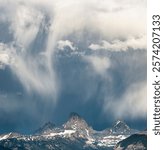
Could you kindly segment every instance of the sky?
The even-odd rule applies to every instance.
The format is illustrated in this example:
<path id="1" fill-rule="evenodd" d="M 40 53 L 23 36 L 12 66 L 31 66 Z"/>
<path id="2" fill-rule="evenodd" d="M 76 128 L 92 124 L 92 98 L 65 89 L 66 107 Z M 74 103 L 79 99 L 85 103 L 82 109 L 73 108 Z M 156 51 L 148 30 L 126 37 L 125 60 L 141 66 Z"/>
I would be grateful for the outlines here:
<path id="1" fill-rule="evenodd" d="M 58 126 L 62 125 L 67 119 L 71 112 L 78 112 L 95 130 L 102 130 L 111 126 L 115 120 L 119 119 L 124 120 L 133 128 L 142 130 L 146 128 L 146 116 L 147 112 L 146 99 L 147 83 L 146 74 L 147 66 L 146 35 L 146 0 L 84 0 L 31 0 L 27 1 L 23 0 L 5 0 L 7 1 L 0 0 L 0 133 L 4 133 L 14 131 L 28 134 L 31 133 L 48 121 L 52 121 Z"/>

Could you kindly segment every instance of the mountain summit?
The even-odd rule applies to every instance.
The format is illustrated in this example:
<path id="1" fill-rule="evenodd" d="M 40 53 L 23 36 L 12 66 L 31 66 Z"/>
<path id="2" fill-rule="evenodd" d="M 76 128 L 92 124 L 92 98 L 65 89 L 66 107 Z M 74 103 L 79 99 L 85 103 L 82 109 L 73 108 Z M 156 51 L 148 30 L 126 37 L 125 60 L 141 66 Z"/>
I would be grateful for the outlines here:
<path id="1" fill-rule="evenodd" d="M 136 130 L 130 128 L 125 122 L 121 120 L 117 120 L 113 125 L 111 129 L 110 129 L 113 134 L 131 134 L 136 132 Z"/>
<path id="2" fill-rule="evenodd" d="M 69 119 L 75 119 L 73 120 L 82 119 L 82 118 L 79 114 L 75 112 L 71 112 L 69 116 Z"/>
<path id="3" fill-rule="evenodd" d="M 70 113 L 68 121 L 64 124 L 63 125 L 64 128 L 67 129 L 75 129 L 73 130 L 82 129 L 80 130 L 85 129 L 89 128 L 89 127 L 86 121 L 78 114 L 74 112 Z"/>

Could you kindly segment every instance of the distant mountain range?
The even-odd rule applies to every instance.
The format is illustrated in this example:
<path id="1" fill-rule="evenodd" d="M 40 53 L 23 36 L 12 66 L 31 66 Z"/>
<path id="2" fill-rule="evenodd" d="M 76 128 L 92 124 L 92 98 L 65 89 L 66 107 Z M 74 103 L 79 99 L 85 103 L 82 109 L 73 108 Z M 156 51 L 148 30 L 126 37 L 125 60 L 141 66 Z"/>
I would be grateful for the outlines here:
<path id="1" fill-rule="evenodd" d="M 101 131 L 96 131 L 91 127 L 87 123 L 79 114 L 75 113 L 71 113 L 69 118 L 67 122 L 60 127 L 56 127 L 53 123 L 49 122 L 42 127 L 37 130 L 34 134 L 30 135 L 24 135 L 16 133 L 11 133 L 0 135 L 0 150 L 57 150 L 113 150 L 111 149 L 118 150 L 127 150 L 125 149 L 131 150 L 135 148 L 135 150 L 145 150 L 147 146 L 146 137 L 147 137 L 146 132 L 142 133 L 136 130 L 130 128 L 124 121 L 118 120 L 114 123 L 112 127 Z"/>

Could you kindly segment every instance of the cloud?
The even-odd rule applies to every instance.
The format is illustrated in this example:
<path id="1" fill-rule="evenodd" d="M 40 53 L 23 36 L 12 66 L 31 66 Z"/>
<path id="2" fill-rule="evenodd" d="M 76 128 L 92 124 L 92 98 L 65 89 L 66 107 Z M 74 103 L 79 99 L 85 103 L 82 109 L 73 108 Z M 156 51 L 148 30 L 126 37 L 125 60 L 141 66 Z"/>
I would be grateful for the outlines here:
<path id="1" fill-rule="evenodd" d="M 28 92 L 36 92 L 45 95 L 57 95 L 60 88 L 60 83 L 55 68 L 55 59 L 54 55 L 58 47 L 62 49 L 66 46 L 70 47 L 73 50 L 77 49 L 81 45 L 88 45 L 81 51 L 85 51 L 88 47 L 95 50 L 98 49 L 109 49 L 115 51 L 124 51 L 130 48 L 135 49 L 146 49 L 146 1 L 136 0 L 133 1 L 127 0 L 122 1 L 118 0 L 105 0 L 101 1 L 95 0 L 71 0 L 67 1 L 63 0 L 38 0 L 34 1 L 30 0 L 28 2 L 24 0 L 16 0 L 14 1 L 10 0 L 6 1 L 0 0 L 1 13 L 0 14 L 1 22 L 5 23 L 8 27 L 8 32 L 12 34 L 13 39 L 7 43 L 3 43 L 7 48 L 1 55 L 1 63 L 10 65 L 12 71 L 20 80 L 25 88 Z M 112 63 L 107 57 L 92 56 L 88 56 L 84 59 L 93 67 L 94 71 L 101 75 L 106 73 L 110 67 Z M 91 36 L 92 37 L 89 42 L 84 40 Z M 71 40 L 75 36 L 75 42 Z M 8 60 L 12 58 L 12 63 Z M 99 43 L 101 44 L 94 44 Z"/>
<path id="2" fill-rule="evenodd" d="M 10 60 L 9 56 L 8 55 L 8 54 L 1 52 L 0 53 L 0 69 L 4 69 L 5 65 L 8 65 Z"/>
<path id="3" fill-rule="evenodd" d="M 87 28 L 91 31 L 98 32 L 105 37 L 109 39 L 122 38 L 127 39 L 127 37 L 136 37 L 140 35 L 145 34 L 146 36 L 146 1 L 136 0 L 132 2 L 128 0 L 121 1 L 119 0 L 115 1 L 115 0 L 108 1 L 108 0 L 101 1 L 95 0 L 86 1 L 88 0 L 80 0 L 78 1 L 74 0 L 70 0 L 66 2 L 65 0 L 57 0 L 53 1 L 51 0 L 45 1 L 47 0 L 35 1 L 35 2 L 31 0 L 27 2 L 24 0 L 14 1 L 14 2 L 10 0 L 6 2 L 1 1 L 0 2 L 3 4 L 2 7 L 12 8 L 7 5 L 12 3 L 13 8 L 8 11 L 9 16 L 13 16 L 14 21 L 16 18 L 18 22 L 17 24 L 21 24 L 24 29 L 24 24 L 31 22 L 33 17 L 35 18 L 31 27 L 30 25 L 28 30 L 31 31 L 32 27 L 34 28 L 34 36 L 37 31 L 36 27 L 42 18 L 45 14 L 50 16 L 51 20 L 50 29 L 51 33 L 49 35 L 56 38 L 60 38 L 68 35 L 77 31 L 81 31 Z M 23 20 L 21 22 L 19 17 Z M 29 34 L 33 34 L 30 31 Z M 19 32 L 24 32 L 23 30 Z M 27 36 L 25 33 L 25 37 Z"/>
<path id="4" fill-rule="evenodd" d="M 95 50 L 102 50 L 100 49 L 115 51 L 125 51 L 129 49 L 142 49 L 146 50 L 146 38 L 144 35 L 143 37 L 135 38 L 130 38 L 124 41 L 119 40 L 115 40 L 110 42 L 102 40 L 100 44 L 91 44 L 89 47 L 90 49 Z"/>
<path id="5" fill-rule="evenodd" d="M 142 82 L 138 83 L 135 83 L 129 86 L 126 90 L 123 95 L 120 99 L 110 100 L 110 97 L 106 97 L 104 105 L 105 106 L 104 108 L 106 112 L 113 112 L 115 118 L 125 118 L 129 119 L 130 118 L 134 119 L 139 118 L 145 118 L 147 114 L 147 105 L 146 101 L 147 97 L 146 91 L 147 92 L 146 82 Z"/>
<path id="6" fill-rule="evenodd" d="M 61 41 L 58 41 L 57 45 L 58 49 L 63 50 L 67 47 L 69 47 L 71 50 L 75 51 L 77 48 L 72 45 L 74 44 L 70 41 L 68 40 L 62 41 L 64 40 L 59 40 Z"/>
<path id="7" fill-rule="evenodd" d="M 13 73 L 17 76 L 28 93 L 38 93 L 42 95 L 48 96 L 53 95 L 55 100 L 58 88 L 56 77 L 51 59 L 47 56 L 42 54 L 46 52 L 46 44 L 47 40 L 46 37 L 48 30 L 46 19 L 46 11 L 41 11 L 41 4 L 40 7 L 36 9 L 36 4 L 31 3 L 27 3 L 24 1 L 19 1 L 11 2 L 13 1 L 3 2 L 0 1 L 2 9 L 1 18 L 7 18 L 1 21 L 9 27 L 7 32 L 13 34 L 13 39 L 7 43 L 2 43 L 3 47 L 5 47 L 3 50 L 3 57 L 1 53 L 1 61 L 6 64 L 9 65 Z M 13 8 L 10 9 L 11 3 Z M 9 59 L 14 61 L 9 61 Z"/>
<path id="8" fill-rule="evenodd" d="M 8 47 L 9 46 L 3 43 L 0 43 L 0 69 L 4 69 L 5 65 L 10 65 L 14 62 L 14 58 L 12 56 L 13 49 L 11 49 Z"/>
<path id="9" fill-rule="evenodd" d="M 103 109 L 107 115 L 110 113 L 116 117 L 122 116 L 136 118 L 138 113 L 139 117 L 145 116 L 145 102 L 144 98 L 145 86 L 145 71 L 141 67 L 145 69 L 146 63 L 143 61 L 146 59 L 144 51 L 138 52 L 137 49 L 146 50 L 146 0 L 105 0 L 101 1 L 97 0 L 30 0 L 6 0 L 8 1 L 0 0 L 0 28 L 3 24 L 6 28 L 4 35 L 7 36 L 1 41 L 0 48 L 0 69 L 8 65 L 12 71 L 12 75 L 17 77 L 28 94 L 31 95 L 31 101 L 35 100 L 35 94 L 47 99 L 53 99 L 55 102 L 63 100 L 61 107 L 66 106 L 71 111 L 67 105 L 71 99 L 73 103 L 79 100 L 77 105 L 81 108 L 81 103 L 83 104 L 86 98 L 91 105 L 96 104 L 95 109 Z M 56 56 L 58 48 L 63 49 L 67 46 L 75 52 L 71 59 L 66 58 L 60 59 Z M 104 106 L 101 107 L 95 103 L 95 99 L 103 100 L 100 103 L 104 102 Z M 95 54 L 89 54 L 88 47 L 93 50 L 101 49 L 102 50 L 99 54 L 97 51 L 91 51 Z M 17 100 L 12 109 L 20 109 L 16 107 L 19 102 Z M 109 50 L 110 57 L 102 49 Z M 115 106 L 119 109 L 121 113 L 115 111 Z M 10 109 L 9 104 L 2 104 Z M 127 111 L 128 109 L 133 112 L 130 115 Z M 84 51 L 83 56 L 77 54 Z M 118 51 L 115 55 L 110 51 Z M 59 96 L 66 95 L 63 99 Z M 5 33 L 10 33 L 10 37 Z M 54 108 L 57 104 L 51 106 Z M 61 65 L 65 63 L 65 67 Z M 60 68 L 63 71 L 59 72 Z M 107 76 L 112 77 L 107 79 Z M 132 106 L 135 108 L 132 111 Z M 138 105 L 133 106 L 134 103 Z M 62 91 L 64 88 L 67 90 Z M 143 99 L 143 105 L 141 99 Z M 62 108 L 60 111 L 64 111 Z"/>
<path id="10" fill-rule="evenodd" d="M 110 61 L 108 57 L 104 57 L 94 56 L 84 56 L 84 60 L 85 60 L 91 64 L 95 72 L 102 75 L 106 73 L 106 72 L 110 67 Z"/>
<path id="11" fill-rule="evenodd" d="M 117 40 L 127 40 L 130 38 L 137 40 L 137 37 L 146 36 L 146 9 L 145 11 L 146 5 L 146 1 L 136 0 L 132 2 L 125 0 L 123 2 L 117 1 L 112 0 L 112 1 L 105 0 L 101 2 L 94 0 L 89 1 L 85 0 L 74 1 L 76 0 L 70 0 L 66 3 L 64 0 L 46 1 L 45 0 L 33 2 L 34 1 L 28 1 L 28 3 L 22 0 L 21 0 L 22 4 L 17 2 L 16 12 L 19 17 L 19 10 L 22 14 L 21 16 L 25 16 L 27 20 L 26 22 L 30 21 L 33 16 L 36 20 L 36 24 L 30 26 L 34 28 L 34 32 L 31 32 L 31 28 L 27 29 L 29 30 L 28 34 L 35 34 L 37 31 L 36 25 L 46 16 L 49 16 L 50 22 L 48 29 L 48 44 L 47 48 L 50 52 L 56 44 L 58 38 L 60 40 L 64 37 L 68 36 L 72 34 L 82 35 L 83 31 L 87 30 L 91 33 L 95 33 L 99 34 L 102 38 L 102 40 L 106 40 L 110 42 Z M 29 35 L 25 35 L 25 37 Z"/>
<path id="12" fill-rule="evenodd" d="M 36 92 L 42 95 L 50 96 L 50 95 L 54 97 L 55 98 L 57 90 L 57 85 L 56 87 L 57 82 L 55 79 L 55 74 L 51 72 L 45 63 L 45 58 L 41 56 L 39 58 L 39 56 L 36 58 L 26 58 L 27 62 L 25 63 L 23 59 L 17 58 L 14 66 L 12 66 L 12 69 L 19 78 L 19 79 L 22 83 L 27 91 L 27 92 L 31 93 Z M 21 74 L 23 73 L 24 75 Z M 15 71 L 16 69 L 16 73 Z"/>
<path id="13" fill-rule="evenodd" d="M 6 44 L 0 43 L 0 69 L 4 69 L 6 65 L 10 66 L 10 68 L 14 74 L 18 77 L 24 87 L 28 93 L 32 93 L 36 92 L 42 95 L 48 96 L 53 95 L 54 99 L 57 94 L 57 85 L 56 87 L 54 86 L 58 83 L 57 82 L 55 79 L 55 73 L 51 72 L 53 68 L 48 68 L 47 64 L 47 60 L 45 56 L 41 54 L 37 54 L 37 56 L 28 55 L 30 54 L 24 52 L 24 49 L 20 49 L 19 47 L 14 47 L 13 44 L 8 45 Z"/>
<path id="14" fill-rule="evenodd" d="M 38 33 L 42 22 L 44 18 L 44 14 L 36 9 L 33 8 L 28 6 L 21 5 L 20 4 L 16 10 L 15 14 L 12 19 L 11 28 L 13 35 L 14 33 L 15 42 L 21 44 L 19 45 L 23 45 L 23 47 L 28 48 L 29 44 L 34 41 Z"/>
<path id="15" fill-rule="evenodd" d="M 84 60 L 88 62 L 91 68 L 91 72 L 94 70 L 98 74 L 102 75 L 101 81 L 102 80 L 101 89 L 99 86 L 99 90 L 100 95 L 98 96 L 103 104 L 102 109 L 104 114 L 108 116 L 107 118 L 111 118 L 109 114 L 112 114 L 112 117 L 116 119 L 120 118 L 129 119 L 145 119 L 147 112 L 147 105 L 146 101 L 147 97 L 146 90 L 147 92 L 146 75 L 146 50 L 130 50 L 126 51 L 103 51 L 104 53 L 99 54 L 99 51 L 91 55 L 87 56 Z M 99 78 L 95 81 L 99 83 Z M 138 61 L 139 57 L 142 61 Z"/>

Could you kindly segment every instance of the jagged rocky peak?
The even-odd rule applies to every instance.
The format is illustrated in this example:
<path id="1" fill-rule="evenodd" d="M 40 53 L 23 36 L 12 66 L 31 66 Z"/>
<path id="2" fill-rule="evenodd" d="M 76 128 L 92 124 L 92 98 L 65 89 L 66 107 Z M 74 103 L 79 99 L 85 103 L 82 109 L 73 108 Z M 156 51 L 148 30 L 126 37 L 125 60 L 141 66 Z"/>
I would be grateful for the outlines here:
<path id="1" fill-rule="evenodd" d="M 121 120 L 117 120 L 114 124 L 112 128 L 111 129 L 112 133 L 117 133 L 121 134 L 120 133 L 124 134 L 128 133 L 127 134 L 131 132 L 131 130 L 129 126 L 123 121 Z"/>
<path id="2" fill-rule="evenodd" d="M 79 114 L 75 112 L 71 112 L 69 116 L 69 121 L 70 119 L 73 120 L 82 120 L 83 119 Z"/>
<path id="3" fill-rule="evenodd" d="M 88 128 L 88 125 L 86 121 L 78 114 L 74 112 L 70 113 L 68 121 L 63 125 L 64 128 L 71 129 L 77 129 Z"/>
<path id="4" fill-rule="evenodd" d="M 120 127 L 129 128 L 129 127 L 125 122 L 121 120 L 117 120 L 117 122 L 116 120 L 113 127 Z"/>
<path id="5" fill-rule="evenodd" d="M 51 122 L 48 122 L 46 123 L 40 128 L 36 131 L 37 135 L 39 132 L 41 134 L 49 132 L 55 129 L 55 124 Z"/>

